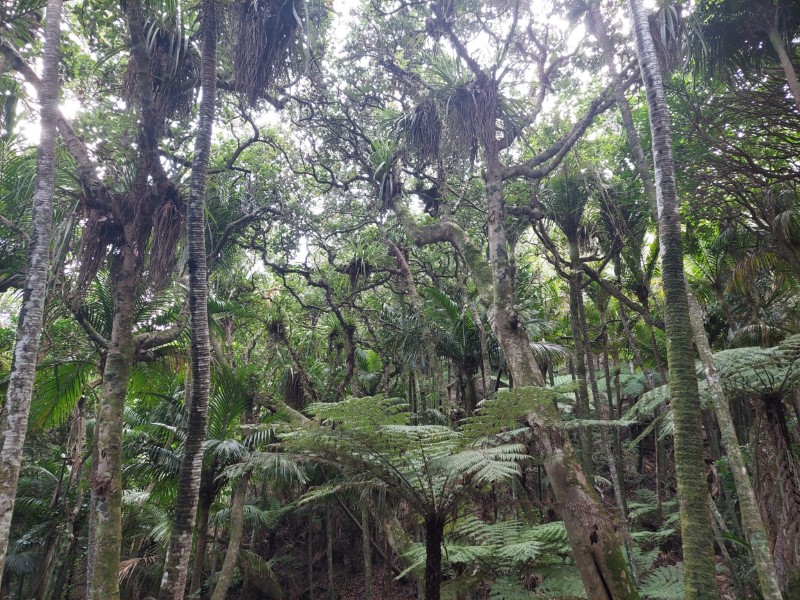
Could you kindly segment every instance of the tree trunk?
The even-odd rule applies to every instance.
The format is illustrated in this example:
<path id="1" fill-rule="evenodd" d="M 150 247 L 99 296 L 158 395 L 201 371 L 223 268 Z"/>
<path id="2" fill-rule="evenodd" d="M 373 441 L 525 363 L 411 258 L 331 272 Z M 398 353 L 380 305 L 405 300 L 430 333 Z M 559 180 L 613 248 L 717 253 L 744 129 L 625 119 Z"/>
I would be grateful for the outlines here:
<path id="1" fill-rule="evenodd" d="M 133 329 L 135 304 L 138 293 L 137 286 L 141 266 L 140 257 L 145 248 L 137 248 L 136 223 L 125 227 L 125 239 L 129 242 L 119 251 L 117 275 L 113 284 L 114 312 L 111 341 L 106 360 L 101 397 L 95 427 L 98 428 L 95 473 L 91 483 L 95 507 L 95 540 L 91 592 L 93 600 L 119 600 L 119 576 L 120 546 L 122 533 L 121 518 L 122 489 L 121 484 L 121 471 L 124 404 L 135 353 L 135 343 Z"/>
<path id="2" fill-rule="evenodd" d="M 590 0 L 588 7 L 589 26 L 596 38 L 611 78 L 615 101 L 620 111 L 634 163 L 644 187 L 646 195 L 651 205 L 651 209 L 655 215 L 657 201 L 655 186 L 650 168 L 637 130 L 632 115 L 630 105 L 625 94 L 625 90 L 618 76 L 618 71 L 615 61 L 616 55 L 612 41 L 609 37 L 607 27 L 601 12 L 600 0 Z"/>
<path id="3" fill-rule="evenodd" d="M 389 249 L 393 254 L 407 292 L 410 305 L 422 323 L 422 343 L 429 362 L 428 365 L 441 405 L 446 406 L 448 414 L 450 404 L 446 383 L 442 378 L 442 372 L 433 332 L 425 316 L 423 302 L 419 294 L 405 254 L 391 239 L 386 231 L 382 230 L 383 238 Z M 423 406 L 422 419 L 426 420 L 427 402 Z"/>
<path id="4" fill-rule="evenodd" d="M 190 587 L 190 594 L 194 594 L 201 588 L 203 581 L 203 569 L 208 537 L 208 524 L 210 509 L 210 502 L 208 502 L 201 496 L 198 508 L 197 529 L 197 535 Z"/>
<path id="5" fill-rule="evenodd" d="M 210 600 L 224 600 L 232 581 L 238 559 L 239 550 L 243 536 L 244 514 L 244 509 L 250 477 L 250 473 L 246 472 L 239 479 L 234 488 L 231 504 L 230 513 L 229 538 L 224 560 Z"/>
<path id="6" fill-rule="evenodd" d="M 362 547 L 364 567 L 365 587 L 365 600 L 373 600 L 373 579 L 372 556 L 372 551 L 370 537 L 370 531 L 369 508 L 366 502 L 362 502 L 361 511 Z"/>
<path id="7" fill-rule="evenodd" d="M 553 488 L 583 582 L 590 600 L 610 600 L 631 599 L 639 597 L 612 521 L 606 513 L 578 461 L 570 441 L 557 426 L 559 418 L 552 404 L 548 402 L 540 408 L 539 414 L 529 416 L 540 430 L 538 436 L 546 470 Z M 500 177 L 492 172 L 498 167 L 490 162 L 486 176 L 489 215 L 488 224 L 489 252 L 493 289 L 489 320 L 504 353 L 511 377 L 518 388 L 544 385 L 544 379 L 532 352 L 527 332 L 514 309 L 514 275 L 507 251 L 504 207 Z"/>
<path id="8" fill-rule="evenodd" d="M 333 560 L 333 540 L 332 513 L 331 507 L 326 507 L 325 512 L 326 553 L 327 563 L 327 577 L 328 581 L 327 592 L 327 600 L 335 600 L 335 586 Z"/>
<path id="9" fill-rule="evenodd" d="M 800 467 L 791 448 L 791 439 L 786 423 L 786 417 L 782 400 L 779 396 L 772 395 L 755 399 L 759 421 L 755 443 L 756 466 L 763 469 L 757 473 L 755 479 L 756 489 L 762 508 L 762 518 L 769 521 L 773 540 L 773 557 L 784 594 L 789 598 L 796 598 L 800 593 Z"/>
<path id="10" fill-rule="evenodd" d="M 615 427 L 611 434 L 607 452 L 611 476 L 617 498 L 617 503 L 621 511 L 622 521 L 627 524 L 627 516 L 628 512 L 625 494 L 623 464 L 616 451 L 620 444 L 619 437 L 619 430 Z M 614 394 L 610 366 L 608 326 L 606 310 L 608 306 L 604 306 L 601 312 L 601 320 L 603 324 L 603 362 L 608 414 L 605 418 L 615 420 Z"/>
<path id="11" fill-rule="evenodd" d="M 701 360 L 712 399 L 723 444 L 726 450 L 728 462 L 736 487 L 739 499 L 742 524 L 746 538 L 751 547 L 763 597 L 770 600 L 782 600 L 782 595 L 780 589 L 779 580 L 772 557 L 768 534 L 762 519 L 737 438 L 722 384 L 703 325 L 700 309 L 694 296 L 689 296 L 691 322 L 695 343 Z"/>
<path id="12" fill-rule="evenodd" d="M 782 38 L 779 33 L 775 24 L 768 30 L 768 37 L 771 45 L 778 55 L 780 63 L 785 75 L 788 86 L 799 113 L 800 111 L 800 83 L 792 62 Z"/>
<path id="13" fill-rule="evenodd" d="M 50 252 L 55 174 L 56 121 L 58 108 L 61 0 L 47 0 L 42 85 L 40 89 L 41 125 L 37 164 L 36 188 L 33 200 L 33 227 L 21 309 L 18 322 L 4 414 L 5 419 L 0 444 L 0 581 L 3 572 L 17 487 L 33 392 L 50 268 Z"/>
<path id="14" fill-rule="evenodd" d="M 680 506 L 683 552 L 685 567 L 685 588 L 687 600 L 714 599 L 718 598 L 713 548 L 713 534 L 707 498 L 706 467 L 704 461 L 701 410 L 694 364 L 688 302 L 684 275 L 680 217 L 670 134 L 670 119 L 658 60 L 655 52 L 648 21 L 640 0 L 629 0 L 636 40 L 636 47 L 648 102 L 656 181 L 659 233 L 665 301 L 665 321 L 668 344 L 668 362 L 674 426 L 675 460 Z"/>
<path id="15" fill-rule="evenodd" d="M 576 415 L 579 419 L 590 419 L 590 403 L 586 367 L 584 342 L 580 324 L 579 294 L 581 294 L 580 285 L 576 275 L 572 275 L 569 280 L 570 312 L 570 321 L 574 350 L 575 372 L 578 382 L 577 395 L 578 399 Z M 579 431 L 581 461 L 584 471 L 589 479 L 593 478 L 592 441 L 592 434 L 591 429 L 585 426 L 580 426 Z M 595 402 L 599 401 L 595 398 Z"/>
<path id="16" fill-rule="evenodd" d="M 612 520 L 604 509 L 593 487 L 586 477 L 570 441 L 560 426 L 560 417 L 549 399 L 528 416 L 529 425 L 535 430 L 535 437 L 568 534 L 589 600 L 633 600 L 639 597 Z M 474 283 L 489 314 L 489 321 L 505 355 L 509 375 L 518 387 L 505 393 L 523 393 L 527 387 L 539 387 L 545 383 L 532 351 L 526 329 L 513 312 L 513 280 L 504 243 L 505 227 L 499 179 L 487 176 L 487 189 L 491 206 L 489 225 L 490 245 L 495 247 L 494 254 L 501 256 L 501 268 L 487 265 L 481 252 L 473 245 L 462 230 L 452 223 L 437 223 L 414 232 L 415 243 L 421 246 L 447 240 L 462 253 L 470 269 Z"/>
<path id="17" fill-rule="evenodd" d="M 308 521 L 307 546 L 307 561 L 308 563 L 307 567 L 308 587 L 309 599 L 314 598 L 314 592 L 315 588 L 314 584 L 313 561 L 313 512 L 309 512 Z"/>
<path id="18" fill-rule="evenodd" d="M 202 446 L 205 439 L 210 381 L 210 348 L 207 303 L 207 273 L 205 239 L 205 196 L 216 102 L 216 79 L 217 11 L 216 0 L 203 0 L 202 9 L 201 106 L 190 185 L 187 223 L 190 321 L 191 325 L 191 403 L 189 407 L 188 427 L 179 476 L 177 497 L 181 499 L 176 508 L 159 596 L 159 600 L 182 600 L 185 592 L 202 468 Z"/>
<path id="19" fill-rule="evenodd" d="M 444 519 L 440 516 L 436 514 L 431 514 L 426 517 L 425 522 L 426 544 L 425 579 L 425 596 L 426 600 L 440 600 L 440 592 L 442 577 L 442 546 L 444 527 Z"/>

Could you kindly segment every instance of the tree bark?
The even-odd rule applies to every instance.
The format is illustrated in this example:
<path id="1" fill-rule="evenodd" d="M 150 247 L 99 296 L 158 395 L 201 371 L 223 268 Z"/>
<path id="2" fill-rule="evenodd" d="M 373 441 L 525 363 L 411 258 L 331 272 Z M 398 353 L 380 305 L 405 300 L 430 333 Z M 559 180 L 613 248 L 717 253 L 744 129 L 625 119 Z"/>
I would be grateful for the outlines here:
<path id="1" fill-rule="evenodd" d="M 33 199 L 33 221 L 29 256 L 5 405 L 3 431 L 0 437 L 0 582 L 2 577 L 8 542 L 33 392 L 50 268 L 50 254 L 55 176 L 56 125 L 58 112 L 61 0 L 47 0 L 42 85 L 39 90 L 41 128 L 37 160 L 36 188 Z"/>
<path id="2" fill-rule="evenodd" d="M 665 321 L 668 344 L 668 361 L 674 428 L 676 475 L 679 494 L 683 550 L 685 566 L 685 588 L 687 600 L 716 599 L 718 595 L 713 550 L 713 534 L 707 498 L 706 468 L 704 461 L 701 410 L 695 370 L 686 286 L 684 275 L 680 217 L 670 133 L 670 117 L 659 65 L 649 27 L 649 22 L 640 0 L 629 0 L 636 41 L 636 47 L 648 102 L 656 181 L 659 234 L 665 302 Z"/>
<path id="3" fill-rule="evenodd" d="M 202 445 L 205 440 L 210 382 L 210 345 L 207 306 L 207 273 L 205 239 L 205 197 L 216 103 L 217 0 L 203 0 L 202 9 L 201 106 L 190 185 L 187 224 L 190 322 L 191 326 L 191 401 L 189 410 L 188 427 L 178 482 L 178 496 L 181 500 L 176 508 L 159 596 L 159 600 L 180 600 L 184 598 L 200 486 L 202 463 Z"/>
<path id="4" fill-rule="evenodd" d="M 326 507 L 325 512 L 326 553 L 327 563 L 327 577 L 328 581 L 327 592 L 327 600 L 335 600 L 335 586 L 333 560 L 333 538 L 332 515 L 332 511 L 330 507 Z"/>
<path id="5" fill-rule="evenodd" d="M 579 419 L 590 419 L 590 403 L 586 367 L 584 342 L 580 322 L 579 296 L 581 291 L 577 275 L 573 274 L 569 280 L 570 310 L 570 323 L 574 349 L 575 371 L 578 382 L 577 396 L 578 400 L 576 413 Z M 590 480 L 593 476 L 594 469 L 592 455 L 593 446 L 591 429 L 584 425 L 579 428 L 580 450 L 581 461 L 584 471 Z M 596 396 L 594 402 L 598 402 Z"/>
<path id="6" fill-rule="evenodd" d="M 618 106 L 634 162 L 648 198 L 651 204 L 651 210 L 655 213 L 657 203 L 655 186 L 650 168 L 637 130 L 632 115 L 630 105 L 625 94 L 625 90 L 618 76 L 618 71 L 615 61 L 615 53 L 613 43 L 609 37 L 607 27 L 600 8 L 600 0 L 590 0 L 588 7 L 588 15 L 590 28 L 596 38 L 611 78 L 615 102 Z"/>
<path id="7" fill-rule="evenodd" d="M 233 578 L 243 534 L 244 518 L 244 509 L 250 477 L 250 473 L 246 472 L 239 479 L 235 485 L 232 497 L 230 512 L 229 541 L 225 553 L 225 557 L 210 600 L 224 600 Z"/>
<path id="8" fill-rule="evenodd" d="M 426 600 L 440 600 L 441 594 L 440 590 L 442 578 L 442 546 L 444 527 L 444 519 L 437 514 L 431 514 L 426 517 L 425 521 L 426 543 L 425 582 L 425 596 Z"/>
<path id="9" fill-rule="evenodd" d="M 768 533 L 761 517 L 756 499 L 736 435 L 731 414 L 726 399 L 719 372 L 716 367 L 713 356 L 703 325 L 701 311 L 696 299 L 690 294 L 689 298 L 691 322 L 695 342 L 706 376 L 723 444 L 726 450 L 729 467 L 734 479 L 739 499 L 743 530 L 752 552 L 763 597 L 770 600 L 782 600 L 779 580 L 772 557 Z"/>
<path id="10" fill-rule="evenodd" d="M 194 594 L 202 587 L 203 579 L 203 568 L 208 537 L 208 524 L 210 509 L 210 504 L 201 496 L 198 508 L 197 539 L 196 541 L 191 581 L 189 590 L 190 594 Z"/>
<path id="11" fill-rule="evenodd" d="M 362 502 L 361 511 L 362 545 L 364 567 L 365 587 L 365 600 L 373 600 L 373 579 L 372 552 L 370 536 L 369 519 L 369 508 L 366 502 Z"/>
<path id="12" fill-rule="evenodd" d="M 96 423 L 97 433 L 96 465 L 93 479 L 91 483 L 95 512 L 94 556 L 91 589 L 91 600 L 119 600 L 119 575 L 120 547 L 122 534 L 121 515 L 122 492 L 121 477 L 123 414 L 129 379 L 135 355 L 135 342 L 133 332 L 134 313 L 140 267 L 139 254 L 144 252 L 144 248 L 137 248 L 137 236 L 132 233 L 136 225 L 125 227 L 125 238 L 131 241 L 120 250 L 119 265 L 114 283 L 114 312 L 111 342 L 107 355 Z"/>
<path id="13" fill-rule="evenodd" d="M 770 43 L 777 54 L 786 78 L 788 86 L 799 113 L 800 111 L 800 83 L 792 62 L 782 38 L 781 37 L 776 25 L 772 25 L 768 32 L 768 36 Z"/>
<path id="14" fill-rule="evenodd" d="M 307 543 L 307 567 L 308 589 L 309 598 L 313 598 L 315 588 L 314 583 L 313 562 L 313 512 L 309 511 L 308 520 Z"/>

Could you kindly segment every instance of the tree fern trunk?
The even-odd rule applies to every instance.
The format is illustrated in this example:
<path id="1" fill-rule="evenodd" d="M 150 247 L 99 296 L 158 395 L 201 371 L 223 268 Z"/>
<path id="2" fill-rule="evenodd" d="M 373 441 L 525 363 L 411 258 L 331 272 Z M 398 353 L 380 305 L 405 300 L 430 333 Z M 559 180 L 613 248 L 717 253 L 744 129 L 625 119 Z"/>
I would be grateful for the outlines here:
<path id="1" fill-rule="evenodd" d="M 680 507 L 683 550 L 685 566 L 685 590 L 687 600 L 716 599 L 718 595 L 713 550 L 713 534 L 707 499 L 706 467 L 704 461 L 700 403 L 695 372 L 688 304 L 684 275 L 680 217 L 670 133 L 670 118 L 659 66 L 650 31 L 648 19 L 640 0 L 629 0 L 635 35 L 637 52 L 648 101 L 657 194 L 659 234 L 665 302 L 665 323 L 667 332 L 669 373 L 674 425 L 675 458 Z"/>
<path id="2" fill-rule="evenodd" d="M 373 600 L 373 577 L 372 554 L 370 535 L 370 529 L 369 508 L 366 502 L 362 502 L 361 511 L 362 547 L 364 567 L 365 587 L 365 600 Z"/>
<path id="3" fill-rule="evenodd" d="M 426 551 L 425 574 L 425 596 L 426 600 L 440 600 L 441 592 L 440 592 L 442 576 L 442 551 L 441 547 L 443 539 L 444 525 L 444 519 L 437 514 L 431 514 L 425 518 L 425 535 Z"/>
<path id="4" fill-rule="evenodd" d="M 327 592 L 327 600 L 335 600 L 335 584 L 333 560 L 333 536 L 332 511 L 330 507 L 325 507 L 325 524 L 326 542 L 327 576 L 328 581 Z"/>
<path id="5" fill-rule="evenodd" d="M 210 380 L 210 347 L 207 305 L 207 273 L 205 239 L 205 197 L 216 103 L 217 0 L 204 0 L 202 4 L 202 34 L 201 83 L 202 95 L 199 126 L 195 144 L 195 152 L 190 183 L 187 225 L 189 283 L 189 300 L 191 331 L 191 403 L 189 407 L 188 428 L 178 482 L 178 496 L 181 500 L 176 508 L 159 596 L 159 600 L 182 600 L 185 592 L 201 475 L 203 442 L 205 438 Z"/>
<path id="6" fill-rule="evenodd" d="M 27 430 L 42 329 L 49 271 L 55 173 L 56 119 L 58 108 L 61 0 L 47 0 L 42 85 L 40 89 L 41 125 L 37 164 L 36 188 L 33 199 L 33 228 L 21 310 L 19 317 L 5 407 L 3 429 L 0 444 L 0 581 L 2 577 L 24 445 Z"/>

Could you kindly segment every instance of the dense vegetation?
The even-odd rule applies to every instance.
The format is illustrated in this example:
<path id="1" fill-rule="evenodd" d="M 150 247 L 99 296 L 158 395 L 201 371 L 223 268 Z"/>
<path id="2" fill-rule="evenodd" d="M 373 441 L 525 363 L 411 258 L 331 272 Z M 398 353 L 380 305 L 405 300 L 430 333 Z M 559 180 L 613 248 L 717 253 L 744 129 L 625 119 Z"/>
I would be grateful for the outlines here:
<path id="1" fill-rule="evenodd" d="M 0 500 L 0 600 L 343 598 L 674 600 L 800 598 L 800 84 L 797 77 L 800 3 L 787 0 L 625 0 L 362 0 L 124 0 L 0 0 Z"/>

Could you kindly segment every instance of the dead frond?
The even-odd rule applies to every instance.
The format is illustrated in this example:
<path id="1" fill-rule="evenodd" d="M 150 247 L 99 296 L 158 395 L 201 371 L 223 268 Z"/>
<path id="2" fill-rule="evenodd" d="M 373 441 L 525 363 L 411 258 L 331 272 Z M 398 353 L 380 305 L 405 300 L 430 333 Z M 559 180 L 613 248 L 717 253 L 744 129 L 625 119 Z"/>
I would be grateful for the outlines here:
<path id="1" fill-rule="evenodd" d="M 235 38 L 234 57 L 234 74 L 236 89 L 244 94 L 252 105 L 269 87 L 274 85 L 277 79 L 290 69 L 292 49 L 298 40 L 298 33 L 302 31 L 305 6 L 303 0 L 237 0 L 234 6 L 234 34 Z"/>

